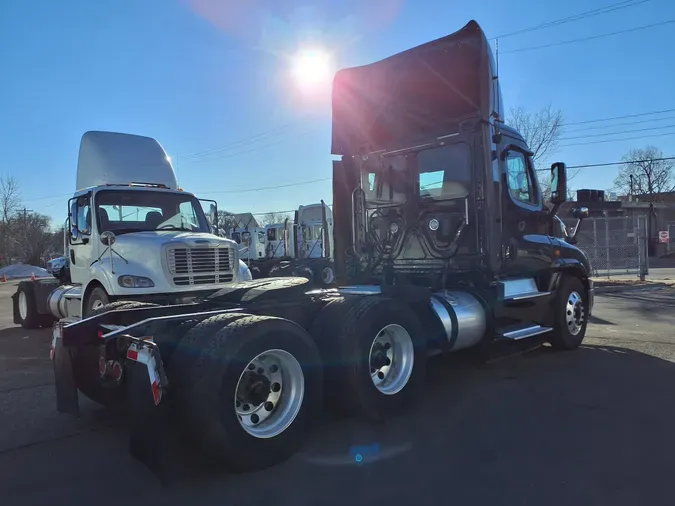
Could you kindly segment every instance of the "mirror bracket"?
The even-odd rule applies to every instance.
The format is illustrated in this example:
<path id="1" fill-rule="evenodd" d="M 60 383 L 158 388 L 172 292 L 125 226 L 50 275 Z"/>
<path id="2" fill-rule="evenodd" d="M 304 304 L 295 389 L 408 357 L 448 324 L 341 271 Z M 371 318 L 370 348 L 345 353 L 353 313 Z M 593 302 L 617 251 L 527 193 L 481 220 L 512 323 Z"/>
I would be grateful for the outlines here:
<path id="1" fill-rule="evenodd" d="M 573 232 L 570 236 L 565 239 L 570 244 L 574 245 L 578 243 L 577 236 L 582 220 L 589 216 L 589 209 L 586 207 L 574 208 L 571 215 L 578 220 L 576 224 Z"/>

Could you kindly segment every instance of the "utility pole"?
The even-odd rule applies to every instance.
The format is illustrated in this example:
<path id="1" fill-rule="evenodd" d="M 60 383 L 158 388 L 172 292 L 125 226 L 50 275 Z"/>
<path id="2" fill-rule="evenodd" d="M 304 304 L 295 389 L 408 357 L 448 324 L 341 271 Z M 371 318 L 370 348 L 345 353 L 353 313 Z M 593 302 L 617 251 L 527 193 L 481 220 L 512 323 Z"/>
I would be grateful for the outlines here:
<path id="1" fill-rule="evenodd" d="M 24 206 L 23 211 L 23 219 L 24 241 L 24 247 L 29 245 L 28 244 L 28 239 L 27 220 L 27 213 L 29 212 L 33 213 L 33 210 L 26 209 Z"/>

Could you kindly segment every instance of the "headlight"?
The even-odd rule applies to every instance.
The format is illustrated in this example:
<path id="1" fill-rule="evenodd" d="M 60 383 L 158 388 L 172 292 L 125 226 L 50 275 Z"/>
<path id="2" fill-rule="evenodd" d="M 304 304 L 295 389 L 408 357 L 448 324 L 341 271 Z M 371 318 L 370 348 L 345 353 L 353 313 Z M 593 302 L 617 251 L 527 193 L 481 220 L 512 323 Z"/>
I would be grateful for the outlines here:
<path id="1" fill-rule="evenodd" d="M 242 260 L 239 260 L 239 279 L 243 281 L 245 281 L 252 280 L 252 275 L 249 268 L 248 267 Z"/>
<path id="2" fill-rule="evenodd" d="M 149 278 L 140 276 L 127 275 L 123 275 L 118 277 L 118 283 L 121 287 L 128 288 L 149 288 L 155 286 L 153 281 Z"/>

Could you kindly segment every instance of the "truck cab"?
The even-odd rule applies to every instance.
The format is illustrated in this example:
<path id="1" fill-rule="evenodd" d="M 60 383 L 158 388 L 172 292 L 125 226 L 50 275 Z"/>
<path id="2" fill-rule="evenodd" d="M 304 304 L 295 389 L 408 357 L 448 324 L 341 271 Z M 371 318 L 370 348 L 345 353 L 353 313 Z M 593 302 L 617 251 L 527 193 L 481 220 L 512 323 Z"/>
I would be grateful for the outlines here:
<path id="1" fill-rule="evenodd" d="M 164 303 L 188 302 L 213 292 L 237 280 L 250 279 L 250 270 L 240 261 L 235 242 L 211 233 L 217 226 L 217 210 L 214 202 L 209 200 L 211 219 L 207 218 L 201 203 L 194 195 L 179 188 L 172 164 L 161 145 L 154 138 L 111 132 L 89 131 L 81 139 L 77 170 L 77 189 L 69 201 L 65 243 L 70 279 L 59 287 L 41 280 L 29 289 L 25 284 L 18 294 L 15 321 L 25 326 L 36 326 L 54 319 L 87 317 L 105 304 L 121 299 L 143 302 Z"/>
<path id="2" fill-rule="evenodd" d="M 562 278 L 574 278 L 583 286 L 587 317 L 592 301 L 589 258 L 573 244 L 573 236 L 561 240 L 555 213 L 566 197 L 566 166 L 559 162 L 550 167 L 554 193 L 550 207 L 545 204 L 535 169 L 533 155 L 521 133 L 503 123 L 503 96 L 489 44 L 478 24 L 472 21 L 456 33 L 368 65 L 341 70 L 336 74 L 333 89 L 332 154 L 341 158 L 334 162 L 333 178 L 336 272 L 339 285 L 393 290 L 427 289 L 443 304 L 460 304 L 464 298 L 473 322 L 490 320 L 498 334 L 522 337 L 548 332 L 557 327 L 550 300 Z M 454 293 L 459 287 L 470 288 L 474 295 L 467 297 Z M 490 307 L 490 318 L 481 315 L 485 303 Z M 588 210 L 576 210 L 577 217 L 583 218 Z"/>

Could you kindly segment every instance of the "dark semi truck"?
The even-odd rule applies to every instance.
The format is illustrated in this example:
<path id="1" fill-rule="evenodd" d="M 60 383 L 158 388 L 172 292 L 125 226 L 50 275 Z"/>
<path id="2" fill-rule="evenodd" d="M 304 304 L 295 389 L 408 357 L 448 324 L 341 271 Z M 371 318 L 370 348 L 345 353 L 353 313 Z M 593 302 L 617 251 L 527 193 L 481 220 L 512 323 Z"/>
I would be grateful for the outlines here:
<path id="1" fill-rule="evenodd" d="M 574 245 L 574 237 L 561 237 L 555 213 L 567 194 L 565 164 L 553 163 L 551 206 L 545 205 L 530 151 L 521 134 L 503 123 L 501 91 L 488 41 L 478 24 L 474 20 L 453 34 L 368 65 L 338 71 L 333 81 L 332 153 L 340 159 L 333 164 L 334 242 L 337 289 L 310 290 L 306 277 L 283 277 L 236 282 L 194 303 L 171 305 L 118 301 L 97 309 L 88 318 L 59 321 L 54 327 L 53 358 L 59 411 L 78 413 L 78 392 L 107 406 L 126 405 L 131 415 L 131 451 L 151 466 L 163 459 L 161 429 L 168 421 L 186 431 L 196 444 L 235 472 L 257 469 L 281 462 L 298 450 L 324 402 L 353 414 L 380 419 L 391 416 L 421 395 L 429 355 L 469 348 L 484 350 L 538 336 L 557 350 L 575 350 L 582 342 L 594 302 L 588 257 Z M 587 208 L 574 211 L 579 221 L 588 214 Z"/>

